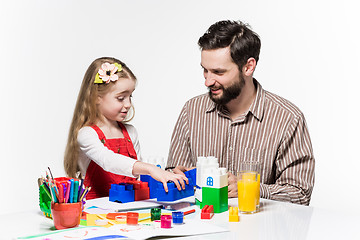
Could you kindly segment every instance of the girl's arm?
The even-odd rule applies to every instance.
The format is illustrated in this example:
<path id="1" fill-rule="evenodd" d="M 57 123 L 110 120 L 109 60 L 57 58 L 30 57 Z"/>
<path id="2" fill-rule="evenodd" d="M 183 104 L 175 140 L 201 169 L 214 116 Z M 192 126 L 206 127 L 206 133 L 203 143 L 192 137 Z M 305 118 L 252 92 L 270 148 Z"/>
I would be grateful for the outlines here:
<path id="1" fill-rule="evenodd" d="M 159 168 L 154 166 L 154 165 L 141 162 L 137 162 L 134 164 L 133 171 L 133 175 L 137 175 L 142 174 L 150 175 L 155 179 L 163 183 L 165 191 L 167 192 L 168 190 L 167 185 L 167 181 L 173 181 L 179 190 L 181 190 L 181 186 L 184 190 L 185 188 L 185 181 L 188 185 L 188 180 L 185 176 L 184 174 L 175 174 L 162 170 Z M 133 143 L 134 148 L 137 154 L 138 161 L 139 160 L 141 160 L 140 147 L 140 145 L 138 139 L 138 135 L 135 127 L 129 124 L 123 124 L 126 128 Z"/>
<path id="2" fill-rule="evenodd" d="M 81 151 L 87 158 L 93 161 L 106 171 L 116 174 L 132 177 L 136 177 L 132 174 L 133 172 L 133 166 L 136 160 L 126 156 L 119 154 L 115 153 L 107 148 L 103 144 L 100 140 L 95 130 L 90 127 L 82 127 L 79 131 L 77 140 Z"/>
<path id="3" fill-rule="evenodd" d="M 176 174 L 163 170 L 160 168 L 154 165 L 138 161 L 133 165 L 133 175 L 137 175 L 140 174 L 145 175 L 149 175 L 154 178 L 154 179 L 163 183 L 164 188 L 166 192 L 168 192 L 167 183 L 168 181 L 172 181 L 176 185 L 178 190 L 185 189 L 185 181 L 188 185 L 188 180 L 186 176 L 183 174 Z"/>
<path id="4" fill-rule="evenodd" d="M 136 175 L 143 174 L 151 175 L 155 179 L 163 183 L 165 191 L 168 191 L 167 185 L 167 181 L 173 181 L 179 190 L 181 190 L 181 185 L 184 190 L 185 186 L 184 180 L 188 184 L 188 180 L 185 176 L 178 174 L 174 174 L 163 170 L 151 164 L 141 162 L 126 156 L 119 154 L 117 154 L 110 150 L 101 143 L 95 130 L 90 127 L 84 127 L 79 130 L 78 136 L 78 142 L 81 150 L 88 158 L 92 160 L 96 163 L 106 171 L 113 173 L 127 176 L 132 177 L 136 177 Z"/>

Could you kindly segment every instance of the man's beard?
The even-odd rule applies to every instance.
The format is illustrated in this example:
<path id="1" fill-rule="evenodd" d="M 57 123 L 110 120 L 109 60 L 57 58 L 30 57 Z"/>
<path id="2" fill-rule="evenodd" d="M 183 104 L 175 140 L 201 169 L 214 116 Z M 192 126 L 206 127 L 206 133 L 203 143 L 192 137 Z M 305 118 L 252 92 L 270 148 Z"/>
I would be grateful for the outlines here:
<path id="1" fill-rule="evenodd" d="M 242 90 L 244 85 L 245 85 L 245 81 L 243 77 L 241 75 L 240 77 L 240 81 L 235 82 L 235 83 L 230 86 L 226 88 L 224 88 L 221 84 L 219 88 L 223 90 L 222 92 L 222 96 L 220 97 L 214 97 L 210 89 L 212 86 L 209 87 L 209 96 L 211 100 L 220 105 L 225 105 L 231 101 L 239 96 Z"/>

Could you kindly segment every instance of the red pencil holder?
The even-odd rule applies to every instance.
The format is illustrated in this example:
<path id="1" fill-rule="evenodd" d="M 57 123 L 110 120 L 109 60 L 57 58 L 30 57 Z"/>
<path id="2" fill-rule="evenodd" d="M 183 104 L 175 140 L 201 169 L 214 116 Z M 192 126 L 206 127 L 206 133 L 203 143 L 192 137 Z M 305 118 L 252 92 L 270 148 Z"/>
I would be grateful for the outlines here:
<path id="1" fill-rule="evenodd" d="M 51 209 L 52 217 L 54 222 L 55 228 L 59 230 L 62 229 L 70 228 L 79 226 L 82 213 L 82 204 L 81 202 L 71 203 L 57 203 L 51 202 Z"/>

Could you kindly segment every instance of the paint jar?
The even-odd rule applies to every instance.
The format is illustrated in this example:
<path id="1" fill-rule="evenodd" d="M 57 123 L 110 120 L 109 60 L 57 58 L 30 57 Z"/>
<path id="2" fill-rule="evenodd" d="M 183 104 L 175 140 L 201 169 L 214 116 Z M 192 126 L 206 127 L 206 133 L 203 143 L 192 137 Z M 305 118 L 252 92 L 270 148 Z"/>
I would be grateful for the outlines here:
<path id="1" fill-rule="evenodd" d="M 81 202 L 71 203 L 57 203 L 51 202 L 51 212 L 54 223 L 55 228 L 58 230 L 69 228 L 71 228 L 79 226 L 82 213 L 82 204 Z"/>
<path id="2" fill-rule="evenodd" d="M 152 208 L 151 211 L 151 221 L 160 220 L 161 214 L 161 209 L 159 208 Z"/>
<path id="3" fill-rule="evenodd" d="M 183 224 L 184 214 L 184 212 L 180 211 L 176 211 L 178 212 L 172 212 L 173 225 L 174 224 Z"/>
<path id="4" fill-rule="evenodd" d="M 171 228 L 172 216 L 170 215 L 161 215 L 161 228 Z"/>
<path id="5" fill-rule="evenodd" d="M 136 225 L 138 224 L 139 214 L 140 213 L 132 212 L 128 212 L 127 214 L 127 218 L 126 223 L 129 225 Z"/>

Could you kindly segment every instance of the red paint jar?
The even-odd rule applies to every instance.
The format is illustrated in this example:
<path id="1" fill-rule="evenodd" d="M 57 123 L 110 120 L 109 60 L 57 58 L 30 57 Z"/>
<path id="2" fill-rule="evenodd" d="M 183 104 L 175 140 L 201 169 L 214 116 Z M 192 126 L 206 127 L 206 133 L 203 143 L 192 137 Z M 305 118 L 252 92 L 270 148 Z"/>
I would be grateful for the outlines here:
<path id="1" fill-rule="evenodd" d="M 127 214 L 127 218 L 126 223 L 129 225 L 137 225 L 138 223 L 139 213 L 133 212 L 128 212 Z"/>

